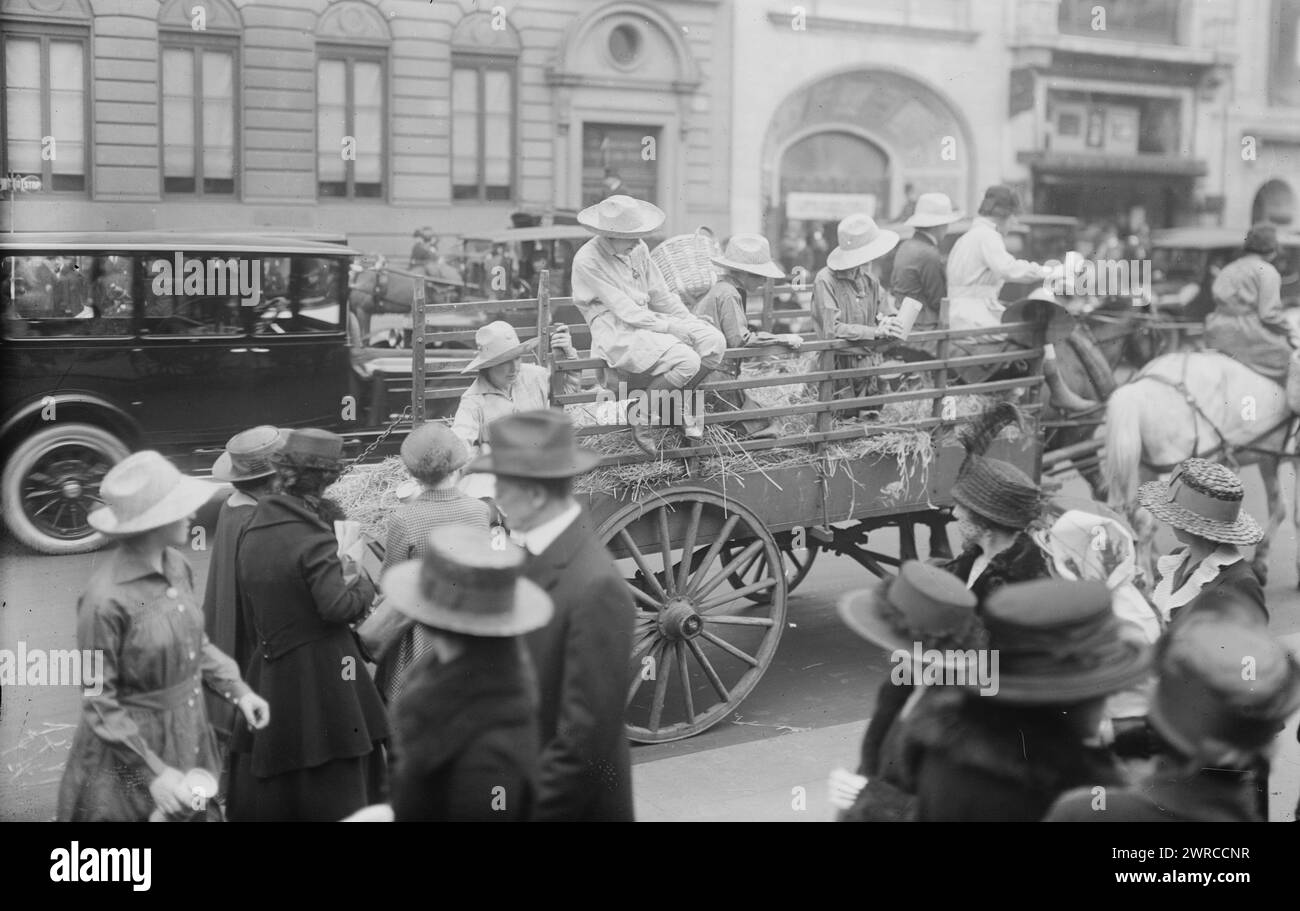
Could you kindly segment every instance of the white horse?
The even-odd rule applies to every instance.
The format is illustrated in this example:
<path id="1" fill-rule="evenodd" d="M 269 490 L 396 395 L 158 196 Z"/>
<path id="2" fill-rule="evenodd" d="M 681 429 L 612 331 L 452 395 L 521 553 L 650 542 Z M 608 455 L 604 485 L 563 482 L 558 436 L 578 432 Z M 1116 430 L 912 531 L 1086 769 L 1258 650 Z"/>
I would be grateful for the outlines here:
<path id="1" fill-rule="evenodd" d="M 1192 456 L 1259 466 L 1269 507 L 1264 538 L 1257 546 L 1251 566 L 1264 581 L 1271 538 L 1287 515 L 1280 482 L 1281 454 L 1288 443 L 1290 416 L 1282 387 L 1224 354 L 1208 351 L 1171 353 L 1153 360 L 1128 383 L 1114 391 L 1107 404 L 1103 474 L 1108 506 L 1129 515 L 1138 534 L 1140 564 L 1154 575 L 1154 548 L 1155 518 L 1137 504 L 1138 484 L 1169 472 L 1181 461 Z M 1300 530 L 1300 483 L 1293 515 Z"/>

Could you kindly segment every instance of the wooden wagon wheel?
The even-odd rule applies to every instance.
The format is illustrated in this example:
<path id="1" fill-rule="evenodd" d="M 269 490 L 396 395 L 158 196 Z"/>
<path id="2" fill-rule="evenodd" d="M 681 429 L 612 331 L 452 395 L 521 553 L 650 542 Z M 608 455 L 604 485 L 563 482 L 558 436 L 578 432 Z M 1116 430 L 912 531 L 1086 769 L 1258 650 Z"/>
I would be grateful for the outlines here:
<path id="1" fill-rule="evenodd" d="M 666 742 L 698 734 L 725 718 L 751 692 L 771 662 L 786 623 L 786 582 L 783 575 L 768 575 L 740 589 L 724 584 L 732 574 L 744 574 L 760 559 L 779 566 L 780 551 L 775 538 L 749 509 L 710 490 L 676 487 L 644 503 L 631 504 L 610 517 L 600 528 L 599 538 L 630 563 L 628 581 L 637 606 L 627 701 L 626 731 L 633 742 Z M 722 551 L 729 542 L 735 545 L 734 557 L 725 557 Z M 767 596 L 763 603 L 753 603 L 747 596 L 757 594 Z M 711 537 L 711 541 L 700 556 L 696 546 Z M 644 546 L 635 543 L 638 531 Z"/>
<path id="2" fill-rule="evenodd" d="M 806 578 L 821 549 L 817 539 L 808 537 L 802 557 L 792 547 L 792 537 L 790 532 L 782 532 L 776 536 L 781 553 L 785 573 L 787 594 L 792 593 Z M 769 565 L 765 556 L 760 556 L 745 573 L 734 573 L 728 576 L 728 582 L 736 589 L 745 588 L 769 574 Z M 738 551 L 738 545 L 728 541 L 722 552 L 724 560 L 730 560 Z M 759 603 L 766 601 L 769 596 L 766 591 L 747 595 L 752 602 Z"/>

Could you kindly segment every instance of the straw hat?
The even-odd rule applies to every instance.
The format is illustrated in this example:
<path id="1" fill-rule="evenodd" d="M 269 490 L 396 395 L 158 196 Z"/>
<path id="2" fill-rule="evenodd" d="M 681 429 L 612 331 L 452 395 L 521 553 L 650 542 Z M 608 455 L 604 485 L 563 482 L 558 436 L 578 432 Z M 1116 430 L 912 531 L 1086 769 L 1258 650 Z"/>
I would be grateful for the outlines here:
<path id="1" fill-rule="evenodd" d="M 270 425 L 262 425 L 238 433 L 229 440 L 224 451 L 214 464 L 211 473 L 213 479 L 226 482 L 248 481 L 273 475 L 276 469 L 269 459 L 283 444 L 288 433 Z"/>
<path id="2" fill-rule="evenodd" d="M 1139 490 L 1139 502 L 1162 522 L 1212 541 L 1237 545 L 1254 545 L 1263 538 L 1263 531 L 1255 520 L 1241 509 L 1244 492 L 1240 479 L 1225 466 L 1203 459 L 1193 458 L 1184 461 L 1175 470 L 1168 483 L 1154 481 L 1142 485 Z"/>
<path id="3" fill-rule="evenodd" d="M 654 204 L 624 195 L 613 195 L 579 212 L 577 219 L 580 224 L 599 235 L 617 238 L 640 238 L 652 233 L 660 228 L 666 220 L 666 214 Z"/>
<path id="4" fill-rule="evenodd" d="M 1224 747 L 1255 751 L 1266 746 L 1300 705 L 1300 665 L 1289 651 L 1267 633 L 1207 616 L 1194 618 L 1175 630 L 1162 646 L 1158 658 L 1158 680 L 1149 709 L 1150 722 L 1165 741 L 1186 756 L 1215 760 Z M 1242 672 L 1248 657 L 1255 673 L 1249 677 Z"/>
<path id="5" fill-rule="evenodd" d="M 987 697 L 1017 704 L 1066 704 L 1086 701 L 1128 688 L 1150 674 L 1150 651 L 1138 628 L 1119 619 L 1114 612 L 1109 589 L 1100 582 L 1063 582 L 1052 579 L 1006 585 L 987 599 L 983 619 L 989 635 L 989 647 L 999 654 L 998 692 Z"/>
<path id="6" fill-rule="evenodd" d="M 546 479 L 572 477 L 594 468 L 601 461 L 598 454 L 577 445 L 573 424 L 564 413 L 553 410 L 534 410 L 500 418 L 488 425 L 487 434 L 490 451 L 472 461 L 468 467 L 469 472 L 487 472 L 514 477 Z"/>
<path id="7" fill-rule="evenodd" d="M 383 575 L 381 585 L 386 596 L 398 611 L 429 627 L 479 637 L 515 637 L 547 625 L 553 613 L 552 601 L 542 589 L 521 575 L 525 560 L 524 550 L 502 538 L 495 542 L 488 530 L 467 526 L 443 526 L 429 533 L 424 559 L 401 562 Z"/>
<path id="8" fill-rule="evenodd" d="M 329 431 L 313 428 L 287 430 L 281 447 L 269 457 L 273 464 L 290 466 L 298 468 L 320 468 L 332 471 L 340 468 L 343 458 L 343 438 L 339 435 Z"/>
<path id="9" fill-rule="evenodd" d="M 951 201 L 947 195 L 940 193 L 927 193 L 921 195 L 916 202 L 913 214 L 903 223 L 909 226 L 923 228 L 949 224 L 962 217 L 961 213 L 953 209 Z"/>
<path id="10" fill-rule="evenodd" d="M 1004 428 L 1013 423 L 1023 426 L 1020 412 L 1012 403 L 1003 402 L 987 408 L 959 431 L 959 437 L 967 453 L 951 491 L 954 501 L 981 516 L 1007 528 L 1023 530 L 1041 516 L 1044 504 L 1039 486 L 1019 468 L 1006 461 L 985 457 L 985 453 Z"/>
<path id="11" fill-rule="evenodd" d="M 1074 318 L 1064 306 L 1060 304 L 1053 292 L 1045 286 L 1040 286 L 1033 289 L 1026 297 L 1007 306 L 1001 317 L 1001 323 L 1028 322 L 1046 324 L 1046 341 L 1053 344 L 1065 340 L 1073 333 L 1076 323 Z"/>
<path id="12" fill-rule="evenodd" d="M 460 370 L 462 374 L 470 373 L 489 368 L 521 357 L 535 346 L 535 342 L 521 343 L 515 328 L 507 322 L 498 320 L 478 329 L 475 336 L 477 350 L 475 356 L 468 365 Z"/>
<path id="13" fill-rule="evenodd" d="M 767 237 L 757 234 L 736 234 L 729 239 L 722 257 L 709 257 L 715 265 L 728 269 L 738 270 L 765 277 L 776 279 L 783 278 L 785 274 L 773 261 Z"/>
<path id="14" fill-rule="evenodd" d="M 218 485 L 185 476 L 169 461 L 156 451 L 144 450 L 130 455 L 112 467 L 105 475 L 100 486 L 100 496 L 105 504 L 88 515 L 88 523 L 99 532 L 116 537 L 143 533 L 187 518 L 219 491 Z"/>
<path id="15" fill-rule="evenodd" d="M 898 244 L 900 237 L 896 232 L 880 228 L 872 217 L 861 214 L 847 216 L 839 224 L 837 230 L 838 246 L 828 255 L 827 264 L 832 270 L 841 271 L 861 266 L 886 254 Z"/>
<path id="16" fill-rule="evenodd" d="M 911 653 L 915 643 L 920 642 L 924 648 L 947 649 L 968 649 L 983 645 L 983 628 L 975 613 L 977 598 L 951 573 L 913 560 L 903 563 L 897 576 L 880 580 L 875 586 L 847 594 L 838 603 L 840 618 L 856 633 L 869 641 L 890 651 L 899 650 Z"/>

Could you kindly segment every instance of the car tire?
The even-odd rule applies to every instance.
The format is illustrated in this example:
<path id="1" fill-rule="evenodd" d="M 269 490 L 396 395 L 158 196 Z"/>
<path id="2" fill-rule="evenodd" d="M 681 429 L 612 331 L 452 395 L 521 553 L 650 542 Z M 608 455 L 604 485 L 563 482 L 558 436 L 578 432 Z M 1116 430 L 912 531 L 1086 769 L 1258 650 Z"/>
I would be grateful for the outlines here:
<path id="1" fill-rule="evenodd" d="M 0 498 L 5 526 L 17 540 L 32 550 L 46 554 L 74 554 L 92 551 L 104 545 L 105 536 L 86 527 L 83 520 L 92 507 L 91 501 L 98 499 L 98 482 L 105 470 L 129 454 L 129 448 L 113 433 L 99 426 L 81 423 L 52 425 L 33 434 L 16 447 L 5 463 L 0 481 Z M 30 516 L 24 507 L 32 473 L 54 464 L 64 476 L 64 482 L 50 487 L 75 485 L 77 493 L 69 498 L 73 512 L 69 527 L 62 532 Z M 67 458 L 52 462 L 52 457 L 64 453 Z"/>

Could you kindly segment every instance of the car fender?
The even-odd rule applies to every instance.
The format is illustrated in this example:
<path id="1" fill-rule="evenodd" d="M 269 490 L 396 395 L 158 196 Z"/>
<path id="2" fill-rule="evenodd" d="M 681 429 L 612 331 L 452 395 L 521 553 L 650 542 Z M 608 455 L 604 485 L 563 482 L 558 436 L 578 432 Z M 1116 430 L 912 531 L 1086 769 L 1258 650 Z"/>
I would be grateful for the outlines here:
<path id="1" fill-rule="evenodd" d="M 116 434 L 129 447 L 135 448 L 142 435 L 138 422 L 128 413 L 108 399 L 87 392 L 60 392 L 32 398 L 11 408 L 0 427 L 0 448 L 6 455 L 22 438 L 45 422 L 41 414 L 52 403 L 57 420 L 65 422 L 89 423 L 102 426 Z"/>

